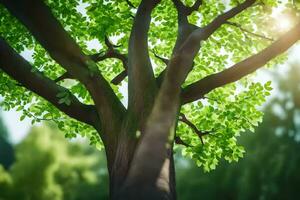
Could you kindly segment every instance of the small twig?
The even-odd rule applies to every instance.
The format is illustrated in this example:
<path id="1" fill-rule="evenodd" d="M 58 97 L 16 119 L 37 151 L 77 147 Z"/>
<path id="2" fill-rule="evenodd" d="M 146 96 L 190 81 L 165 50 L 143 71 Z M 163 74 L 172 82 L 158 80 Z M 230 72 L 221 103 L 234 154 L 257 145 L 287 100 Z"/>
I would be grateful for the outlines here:
<path id="1" fill-rule="evenodd" d="M 153 50 L 152 51 L 155 57 L 159 59 L 166 65 L 168 65 L 169 61 L 169 59 L 165 58 L 162 57 L 157 54 L 155 49 Z"/>
<path id="2" fill-rule="evenodd" d="M 135 7 L 132 2 L 128 0 L 125 0 L 126 2 L 131 8 L 136 9 L 136 5 Z"/>
<path id="3" fill-rule="evenodd" d="M 270 41 L 272 41 L 273 43 L 274 39 L 266 37 L 266 36 L 255 33 L 252 32 L 244 28 L 239 24 L 232 22 L 227 21 L 227 22 L 225 23 L 238 28 L 242 31 L 254 36 Z"/>
<path id="4" fill-rule="evenodd" d="M 183 145 L 187 147 L 192 147 L 186 143 L 178 136 L 176 136 L 174 142 L 175 140 L 176 145 L 177 144 Z"/>
<path id="5" fill-rule="evenodd" d="M 179 120 L 183 122 L 189 126 L 198 136 L 199 137 L 202 144 L 204 144 L 202 137 L 202 136 L 210 134 L 210 132 L 203 132 L 199 130 L 198 129 L 191 121 L 189 121 L 183 113 L 180 113 L 180 117 Z"/>
<path id="6" fill-rule="evenodd" d="M 24 110 L 24 113 L 26 113 L 28 117 L 32 117 L 33 118 L 37 121 L 39 122 L 40 121 L 55 121 L 53 122 L 60 120 L 64 120 L 67 118 L 52 118 L 54 117 L 48 118 L 41 118 L 37 117 L 29 111 Z"/>
<path id="7" fill-rule="evenodd" d="M 56 118 L 58 119 L 52 118 L 49 119 L 45 118 L 41 118 L 35 117 L 33 114 L 32 116 L 33 118 L 38 121 L 54 121 L 54 122 L 58 120 L 65 120 L 65 118 Z"/>
<path id="8" fill-rule="evenodd" d="M 65 79 L 73 79 L 72 75 L 67 72 L 66 72 L 60 76 L 53 81 L 58 82 Z"/>
<path id="9" fill-rule="evenodd" d="M 105 43 L 108 48 L 112 50 L 115 48 L 121 47 L 121 45 L 116 45 L 112 43 L 106 35 L 105 36 Z"/>
<path id="10" fill-rule="evenodd" d="M 202 98 L 205 99 L 209 100 L 214 101 L 220 104 L 221 103 L 223 102 L 221 102 L 217 99 L 205 96 Z"/>
<path id="11" fill-rule="evenodd" d="M 247 118 L 245 117 L 241 117 L 244 119 L 250 124 L 254 127 L 256 126 Z"/>

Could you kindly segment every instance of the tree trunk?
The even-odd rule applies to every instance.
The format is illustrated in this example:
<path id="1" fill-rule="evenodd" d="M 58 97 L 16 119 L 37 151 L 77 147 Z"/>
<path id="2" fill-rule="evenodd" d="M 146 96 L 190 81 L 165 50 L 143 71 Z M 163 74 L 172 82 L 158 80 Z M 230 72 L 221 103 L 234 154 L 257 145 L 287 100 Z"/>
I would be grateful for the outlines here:
<path id="1" fill-rule="evenodd" d="M 116 200 L 176 200 L 176 191 L 174 163 L 173 155 L 171 152 L 168 157 L 165 161 L 162 166 L 160 175 L 156 179 L 156 180 L 153 184 L 153 177 L 146 178 L 142 180 L 143 181 L 138 183 L 136 182 L 132 183 L 126 179 L 128 172 L 130 166 L 124 161 L 123 166 L 120 162 L 118 165 L 120 170 L 117 171 L 117 166 L 115 173 L 112 174 L 111 181 L 113 182 L 110 184 L 115 186 L 111 192 L 111 199 Z M 141 172 L 146 174 L 148 173 L 146 170 Z M 145 162 L 150 162 L 146 160 L 149 159 L 145 157 Z M 121 177 L 116 177 L 116 175 L 121 175 Z"/>
<path id="2" fill-rule="evenodd" d="M 128 173 L 136 148 L 138 144 L 138 139 L 127 134 L 123 134 L 118 140 L 117 144 L 114 149 L 116 150 L 113 158 L 111 153 L 106 152 L 108 163 L 108 168 L 110 185 L 110 192 L 109 190 L 110 199 L 115 200 L 161 200 L 176 200 L 176 191 L 175 176 L 174 161 L 172 152 L 168 152 L 169 157 L 165 161 L 163 165 L 161 170 L 161 174 L 156 178 L 155 184 L 152 183 L 153 181 L 145 179 L 142 184 L 130 185 L 130 188 L 126 187 L 125 183 Z M 144 162 L 149 162 L 146 157 Z M 143 171 L 142 173 L 147 173 L 147 171 Z"/>
<path id="3" fill-rule="evenodd" d="M 118 143 L 116 147 L 116 152 L 112 167 L 111 166 L 110 175 L 110 197 L 111 199 L 115 199 L 116 194 L 118 194 L 122 187 L 127 176 L 137 143 L 137 139 L 132 137 L 128 135 L 123 135 L 118 139 Z"/>

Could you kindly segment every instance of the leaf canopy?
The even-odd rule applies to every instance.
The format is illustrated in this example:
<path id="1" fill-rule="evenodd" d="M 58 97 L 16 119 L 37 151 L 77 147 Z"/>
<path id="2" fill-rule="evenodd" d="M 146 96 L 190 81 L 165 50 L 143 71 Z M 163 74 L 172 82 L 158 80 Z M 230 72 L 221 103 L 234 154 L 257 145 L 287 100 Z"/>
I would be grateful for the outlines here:
<path id="1" fill-rule="evenodd" d="M 177 133 L 188 146 L 180 148 L 186 156 L 190 157 L 206 171 L 214 170 L 220 158 L 224 158 L 230 162 L 238 160 L 244 153 L 243 147 L 238 145 L 236 137 L 245 130 L 253 130 L 262 120 L 263 113 L 258 108 L 263 104 L 271 89 L 271 82 L 263 83 L 254 81 L 251 75 L 237 82 L 212 91 L 203 99 L 183 106 L 181 112 L 185 113 L 187 118 L 196 125 L 198 130 L 211 132 L 203 137 L 204 145 L 200 143 L 199 138 L 190 127 L 183 123 L 178 124 Z M 194 67 L 183 86 L 190 84 L 210 74 L 218 72 L 258 52 L 268 46 L 272 41 L 256 36 L 262 35 L 268 38 L 277 38 L 282 34 L 275 23 L 276 17 L 271 14 L 279 10 L 285 13 L 296 15 L 294 4 L 290 1 L 264 0 L 256 2 L 252 7 L 245 10 L 229 21 L 240 26 L 225 24 L 203 43 L 200 51 L 194 61 Z M 103 0 L 67 0 L 63 1 L 55 0 L 46 0 L 48 6 L 67 31 L 77 42 L 87 56 L 107 50 L 104 37 L 108 36 L 117 46 L 118 52 L 126 54 L 130 32 L 136 10 L 124 0 L 109 1 Z M 21 120 L 27 117 L 32 118 L 33 123 L 48 120 L 56 122 L 59 128 L 65 131 L 67 139 L 79 135 L 89 137 L 92 144 L 102 147 L 100 139 L 96 131 L 91 127 L 68 117 L 42 98 L 27 90 L 5 74 L 0 71 L 0 94 L 4 99 L 1 105 L 5 110 L 15 109 L 23 113 Z M 0 5 L 0 34 L 15 50 L 26 58 L 32 65 L 46 76 L 54 80 L 66 71 L 50 57 L 47 52 L 33 37 L 20 22 L 15 19 L 4 7 Z M 150 55 L 156 76 L 165 68 L 165 64 L 155 56 L 153 52 L 162 57 L 170 58 L 177 34 L 177 12 L 171 0 L 163 0 L 153 11 L 148 41 L 150 49 Z M 214 0 L 204 0 L 200 8 L 189 17 L 189 22 L 199 26 L 205 25 L 224 12 L 242 2 L 235 0 L 222 1 Z M 97 63 L 97 66 L 105 78 L 109 81 L 123 71 L 122 62 L 116 59 L 107 59 Z M 58 83 L 65 87 L 82 102 L 88 104 L 93 104 L 91 96 L 80 82 L 69 79 Z M 126 102 L 127 96 L 126 85 L 127 79 L 117 86 L 110 84 L 122 102 Z M 58 93 L 57 97 L 61 98 L 60 103 L 69 105 L 68 93 Z M 284 61 L 285 56 L 280 56 L 268 64 L 273 65 Z M 139 5 L 139 0 L 130 0 L 135 7 Z M 195 1 L 185 0 L 184 5 L 192 5 Z"/>

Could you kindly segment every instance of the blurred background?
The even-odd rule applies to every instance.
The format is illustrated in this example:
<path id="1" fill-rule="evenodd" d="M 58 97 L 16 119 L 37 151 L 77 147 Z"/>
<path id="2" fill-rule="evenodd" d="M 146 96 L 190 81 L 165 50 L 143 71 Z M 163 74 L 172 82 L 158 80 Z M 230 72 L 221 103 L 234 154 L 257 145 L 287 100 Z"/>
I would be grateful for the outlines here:
<path id="1" fill-rule="evenodd" d="M 178 200 L 204 199 L 300 199 L 300 92 L 299 78 L 300 74 L 300 63 L 298 57 L 299 47 L 294 47 L 290 52 L 288 62 L 271 70 L 260 70 L 257 75 L 258 79 L 271 79 L 274 89 L 271 96 L 265 105 L 261 108 L 265 113 L 263 123 L 252 133 L 243 133 L 239 138 L 239 143 L 245 147 L 246 153 L 243 159 L 236 163 L 221 162 L 214 171 L 205 174 L 202 168 L 198 168 L 194 163 L 177 153 L 175 158 L 176 164 Z M 0 200 L 95 200 L 108 199 L 108 180 L 104 153 L 98 150 L 83 139 L 69 140 L 65 139 L 63 134 L 52 123 L 43 123 L 33 127 L 25 120 L 20 123 L 18 113 L 14 111 L 7 112 L 1 111 L 0 116 Z"/>

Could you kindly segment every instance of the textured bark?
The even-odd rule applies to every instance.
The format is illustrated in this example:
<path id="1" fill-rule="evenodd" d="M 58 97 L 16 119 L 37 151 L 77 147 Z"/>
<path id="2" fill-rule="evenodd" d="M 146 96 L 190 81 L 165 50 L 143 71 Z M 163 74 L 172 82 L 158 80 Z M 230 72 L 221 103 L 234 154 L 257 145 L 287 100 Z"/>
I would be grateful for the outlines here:
<path id="1" fill-rule="evenodd" d="M 175 176 L 174 163 L 173 154 L 171 153 L 171 149 L 169 149 L 166 154 L 167 155 L 159 170 L 161 172 L 157 176 L 153 176 L 151 172 L 146 169 L 138 172 L 138 176 L 142 173 L 146 175 L 136 183 L 131 183 L 131 180 L 126 179 L 125 188 L 123 183 L 119 189 L 121 189 L 116 194 L 116 196 L 112 199 L 117 200 L 154 200 L 152 199 L 159 200 L 176 200 L 176 191 Z M 157 165 L 154 162 L 153 165 Z M 133 166 L 131 165 L 129 169 Z"/>
<path id="2" fill-rule="evenodd" d="M 126 200 L 155 199 L 161 199 L 176 200 L 176 193 L 175 174 L 173 154 L 170 148 L 167 153 L 167 158 L 162 167 L 162 172 L 156 179 L 155 185 L 153 185 L 152 177 L 149 179 L 143 179 L 141 185 L 134 185 L 134 187 L 124 189 L 124 184 L 129 172 L 134 154 L 138 143 L 138 139 L 133 137 L 127 137 L 133 134 L 122 134 L 123 136 L 119 138 L 118 144 L 115 148 L 117 149 L 114 158 L 109 160 L 113 160 L 113 162 L 108 169 L 109 173 L 110 187 L 110 199 L 117 200 L 118 199 Z M 146 171 L 140 171 L 143 173 L 149 173 Z"/>
<path id="3" fill-rule="evenodd" d="M 143 0 L 138 8 L 131 32 L 129 41 L 128 54 L 128 98 L 128 108 L 131 120 L 137 121 L 137 128 L 141 130 L 143 128 L 142 126 L 147 118 L 152 108 L 156 93 L 157 89 L 156 83 L 152 67 L 149 56 L 148 49 L 148 32 L 151 20 L 151 15 L 152 11 L 161 0 Z"/>

